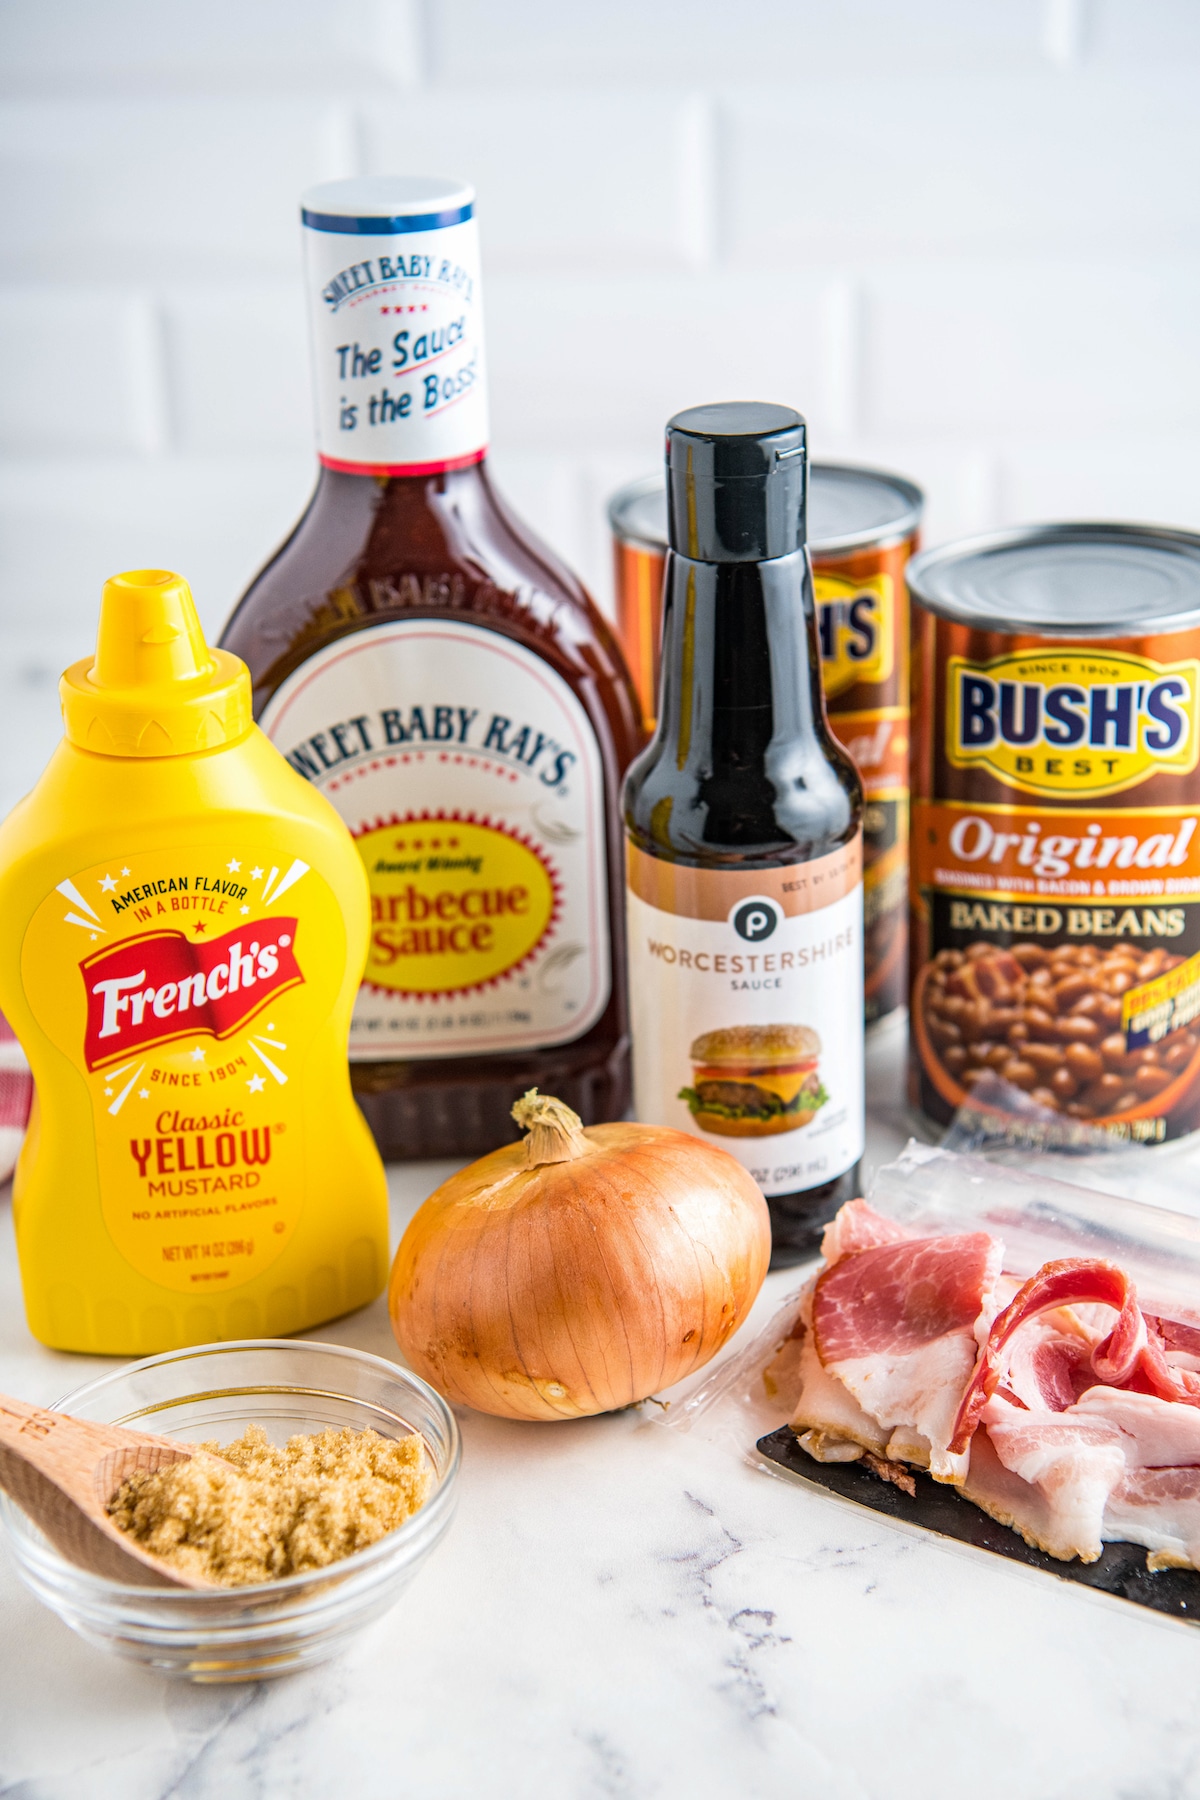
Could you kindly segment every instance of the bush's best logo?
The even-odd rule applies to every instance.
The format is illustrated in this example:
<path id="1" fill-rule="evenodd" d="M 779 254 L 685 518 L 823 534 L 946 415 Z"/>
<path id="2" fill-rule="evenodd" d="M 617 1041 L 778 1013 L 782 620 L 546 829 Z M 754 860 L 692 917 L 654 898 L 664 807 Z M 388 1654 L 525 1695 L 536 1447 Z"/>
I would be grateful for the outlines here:
<path id="1" fill-rule="evenodd" d="M 891 577 L 881 572 L 854 582 L 820 572 L 814 576 L 824 689 L 828 699 L 862 682 L 878 683 L 889 679 L 893 664 L 893 583 Z"/>
<path id="2" fill-rule="evenodd" d="M 130 1053 L 201 1033 L 221 1039 L 231 1036 L 270 1000 L 304 981 L 295 956 L 296 919 L 282 917 L 235 930 L 206 944 L 191 943 L 177 930 L 150 932 L 98 952 L 79 965 L 87 991 L 86 1062 L 89 1071 L 103 1067 Z"/>
<path id="3" fill-rule="evenodd" d="M 980 665 L 952 656 L 947 669 L 947 756 L 956 767 L 986 766 L 1003 782 L 1028 792 L 1050 795 L 1115 794 L 1160 773 L 1185 774 L 1196 768 L 1198 752 L 1197 705 L 1200 665 L 1194 660 L 1165 665 L 1127 653 L 1071 649 L 1051 652 L 1021 651 Z"/>

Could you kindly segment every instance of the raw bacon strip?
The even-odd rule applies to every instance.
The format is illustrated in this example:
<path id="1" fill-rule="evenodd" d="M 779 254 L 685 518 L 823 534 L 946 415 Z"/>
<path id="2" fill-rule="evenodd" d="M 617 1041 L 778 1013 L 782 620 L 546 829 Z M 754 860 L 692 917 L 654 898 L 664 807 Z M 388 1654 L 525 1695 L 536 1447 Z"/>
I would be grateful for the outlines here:
<path id="1" fill-rule="evenodd" d="M 1079 1418 L 1073 1412 L 1034 1414 L 1013 1408 L 995 1396 L 985 1406 L 981 1422 L 996 1454 L 1006 1469 L 1041 1495 L 1045 1513 L 1036 1539 L 1026 1539 L 1057 1558 L 1095 1561 L 1102 1552 L 1105 1510 L 1110 1496 L 1127 1472 L 1121 1432 L 1102 1418 Z M 971 1467 L 976 1461 L 972 1444 Z"/>
<path id="2" fill-rule="evenodd" d="M 968 1469 L 960 1490 L 965 1497 L 998 1522 L 1016 1531 L 1033 1547 L 1043 1549 L 1060 1532 L 1050 1505 L 1039 1488 L 1030 1485 L 1007 1469 L 992 1446 L 987 1429 L 981 1426 L 972 1439 Z"/>
<path id="3" fill-rule="evenodd" d="M 1096 1382 L 1089 1365 L 1094 1341 L 1079 1325 L 1073 1314 L 1057 1311 L 1039 1315 L 1028 1322 L 1008 1347 L 1005 1376 L 995 1389 L 995 1396 L 1037 1415 L 1058 1414 L 1073 1406 L 1079 1395 Z"/>
<path id="4" fill-rule="evenodd" d="M 910 1458 L 918 1446 L 928 1445 L 928 1467 L 937 1479 L 955 1481 L 964 1473 L 965 1458 L 946 1455 L 961 1396 L 976 1363 L 980 1341 L 995 1310 L 993 1293 L 999 1273 L 1003 1247 L 984 1233 L 954 1237 L 912 1239 L 863 1249 L 845 1256 L 818 1278 L 813 1301 L 813 1333 L 818 1356 L 826 1372 L 842 1383 L 865 1413 L 889 1431 L 903 1429 Z"/>
<path id="5" fill-rule="evenodd" d="M 1097 1385 L 1090 1388 L 1070 1409 L 1071 1418 L 1105 1423 L 1119 1432 L 1128 1469 L 1200 1466 L 1200 1409 L 1146 1393 Z"/>
<path id="6" fill-rule="evenodd" d="M 817 1278 L 812 1320 L 819 1352 L 824 1365 L 875 1354 L 902 1354 L 925 1346 L 951 1333 L 973 1332 L 985 1294 L 995 1285 L 1000 1245 L 984 1233 L 960 1236 L 917 1239 L 865 1249 L 844 1258 Z"/>
<path id="7" fill-rule="evenodd" d="M 864 1412 L 844 1385 L 824 1369 L 816 1349 L 812 1327 L 813 1288 L 811 1284 L 802 1295 L 798 1371 L 800 1392 L 790 1421 L 796 1433 L 816 1432 L 822 1443 L 841 1441 L 851 1443 L 859 1449 L 884 1454 L 891 1434 Z"/>
<path id="8" fill-rule="evenodd" d="M 1086 1411 L 1075 1403 L 1080 1392 L 1112 1393 L 1119 1401 L 1130 1397 L 1096 1386 L 1090 1360 L 1100 1333 L 1083 1325 L 1073 1310 L 1053 1308 L 1026 1319 L 1004 1352 L 1005 1376 L 981 1410 L 979 1428 L 971 1442 L 968 1486 L 972 1487 L 984 1433 L 1001 1465 L 1039 1495 L 1035 1508 L 1017 1508 L 1026 1540 L 1056 1557 L 1092 1561 L 1101 1554 L 1106 1504 L 1126 1472 L 1126 1443 L 1118 1421 L 1097 1410 Z M 1136 1397 L 1144 1405 L 1162 1405 Z"/>
<path id="9" fill-rule="evenodd" d="M 1135 1391 L 1094 1384 L 1065 1408 L 1044 1410 L 1011 1406 L 1000 1387 L 984 1406 L 972 1445 L 967 1492 L 973 1498 L 984 1433 L 994 1454 L 1009 1472 L 1039 1492 L 1037 1506 L 1019 1510 L 1026 1539 L 1056 1557 L 1095 1560 L 1106 1540 L 1127 1534 L 1114 1523 L 1132 1507 L 1139 1532 L 1156 1528 L 1147 1494 L 1167 1493 L 1160 1483 L 1138 1484 L 1137 1472 L 1176 1473 L 1191 1467 L 1193 1479 L 1172 1490 L 1200 1499 L 1200 1409 Z M 1030 1377 L 1042 1353 L 1056 1344 L 1050 1321 L 1039 1319 L 1028 1325 L 1017 1343 L 1011 1377 L 1023 1394 L 1031 1394 Z M 1180 1530 L 1165 1524 L 1160 1538 L 1132 1537 L 1155 1551 L 1169 1544 L 1179 1557 L 1200 1535 L 1200 1512 L 1184 1544 L 1179 1544 Z M 1062 1339 L 1061 1349 L 1070 1351 L 1070 1339 Z"/>
<path id="10" fill-rule="evenodd" d="M 1180 1353 L 1200 1358 L 1200 1328 L 1186 1323 L 1146 1314 L 1147 1326 L 1161 1338 L 1166 1353 Z"/>
<path id="11" fill-rule="evenodd" d="M 1200 1406 L 1200 1374 L 1168 1362 L 1164 1344 L 1157 1332 L 1148 1327 L 1146 1343 L 1133 1376 L 1126 1384 L 1142 1392 L 1154 1395 L 1164 1400 L 1182 1403 L 1193 1407 Z"/>
<path id="12" fill-rule="evenodd" d="M 824 1230 L 821 1253 L 828 1268 L 844 1258 L 866 1249 L 886 1244 L 910 1240 L 913 1234 L 904 1227 L 874 1211 L 864 1199 L 859 1198 L 845 1203 Z"/>
<path id="13" fill-rule="evenodd" d="M 1200 1328 L 1141 1314 L 1132 1280 L 1110 1262 L 1071 1258 L 1046 1265 L 1022 1285 L 998 1273 L 1001 1247 L 984 1235 L 918 1239 L 858 1201 L 843 1209 L 826 1233 L 827 1267 L 804 1295 L 796 1430 L 818 1460 L 862 1458 L 870 1465 L 925 1464 L 985 1510 L 1055 1557 L 1094 1559 L 1113 1538 L 1139 1542 L 1152 1552 L 1149 1566 L 1200 1566 L 1200 1365 Z"/>
<path id="14" fill-rule="evenodd" d="M 1098 1382 L 1118 1387 L 1134 1373 L 1147 1343 L 1147 1334 L 1132 1281 L 1115 1265 L 1096 1260 L 1066 1259 L 1046 1264 L 1020 1288 L 1012 1301 L 995 1320 L 957 1414 L 948 1448 L 953 1456 L 966 1452 L 984 1406 L 995 1391 L 1004 1369 L 1003 1353 L 1014 1333 L 1027 1320 L 1049 1310 L 1074 1304 L 1104 1304 L 1119 1311 L 1114 1329 L 1092 1352 L 1091 1365 Z"/>
<path id="15" fill-rule="evenodd" d="M 1141 1544 L 1151 1551 L 1147 1564 L 1149 1570 L 1175 1566 L 1200 1567 L 1200 1467 L 1175 1467 L 1131 1469 L 1110 1497 L 1105 1516 L 1105 1538 L 1110 1541 L 1126 1541 Z"/>

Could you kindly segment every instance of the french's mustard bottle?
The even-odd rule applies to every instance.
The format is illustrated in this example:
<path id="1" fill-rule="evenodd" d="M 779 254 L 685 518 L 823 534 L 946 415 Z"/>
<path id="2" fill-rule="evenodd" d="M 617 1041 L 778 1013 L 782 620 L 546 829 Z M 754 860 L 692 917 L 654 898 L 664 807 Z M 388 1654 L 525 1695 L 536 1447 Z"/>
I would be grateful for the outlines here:
<path id="1" fill-rule="evenodd" d="M 293 1332 L 353 1309 L 379 1294 L 388 1268 L 385 1171 L 350 1091 L 347 1062 L 349 1018 L 368 950 L 368 889 L 360 857 L 334 808 L 290 767 L 253 723 L 249 673 L 237 656 L 207 647 L 186 581 L 164 570 L 137 570 L 113 577 L 104 588 L 96 654 L 71 665 L 60 682 L 65 737 L 36 786 L 0 826 L 0 1001 L 32 1063 L 37 1098 L 14 1184 L 14 1213 L 27 1317 L 36 1337 L 62 1350 L 139 1355 L 207 1341 Z"/>

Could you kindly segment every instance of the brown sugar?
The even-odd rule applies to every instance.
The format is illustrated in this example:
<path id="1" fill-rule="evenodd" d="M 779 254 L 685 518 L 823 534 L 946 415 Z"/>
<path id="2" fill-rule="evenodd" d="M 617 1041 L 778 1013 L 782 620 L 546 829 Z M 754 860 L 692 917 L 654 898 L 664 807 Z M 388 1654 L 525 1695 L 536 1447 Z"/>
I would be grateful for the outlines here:
<path id="1" fill-rule="evenodd" d="M 261 1426 L 251 1425 L 241 1438 L 223 1447 L 212 1441 L 199 1446 L 221 1460 L 188 1459 L 154 1472 L 138 1472 L 121 1486 L 107 1506 L 114 1523 L 154 1556 L 191 1575 L 222 1586 L 249 1585 L 324 1567 L 375 1542 L 414 1514 L 427 1497 L 432 1478 L 423 1441 L 417 1433 L 395 1441 L 370 1430 L 334 1429 L 290 1438 L 283 1447 L 272 1444 Z"/>

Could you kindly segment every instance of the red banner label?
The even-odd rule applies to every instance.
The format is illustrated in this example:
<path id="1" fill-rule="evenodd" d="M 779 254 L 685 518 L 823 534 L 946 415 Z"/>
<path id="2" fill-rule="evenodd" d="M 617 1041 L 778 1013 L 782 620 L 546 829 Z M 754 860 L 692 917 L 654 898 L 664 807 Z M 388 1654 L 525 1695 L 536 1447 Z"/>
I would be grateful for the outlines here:
<path id="1" fill-rule="evenodd" d="M 305 980 L 295 957 L 296 918 L 262 920 L 205 944 L 189 942 L 179 930 L 149 932 L 98 952 L 79 964 L 87 992 L 86 1064 L 93 1071 L 126 1055 L 187 1036 L 208 1035 L 218 1039 L 230 1036 L 274 997 Z"/>

